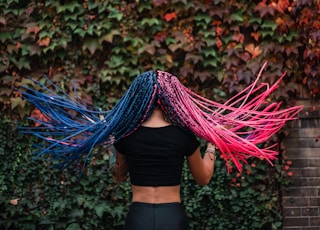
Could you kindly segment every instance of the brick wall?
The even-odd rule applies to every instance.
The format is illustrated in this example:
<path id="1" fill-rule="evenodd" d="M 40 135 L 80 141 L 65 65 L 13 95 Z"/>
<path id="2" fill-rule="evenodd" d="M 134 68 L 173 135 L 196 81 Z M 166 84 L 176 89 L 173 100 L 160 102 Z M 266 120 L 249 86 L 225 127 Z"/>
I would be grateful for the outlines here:
<path id="1" fill-rule="evenodd" d="M 285 157 L 293 163 L 290 166 L 289 171 L 293 173 L 291 177 L 292 183 L 283 189 L 283 196 L 282 196 L 284 220 L 283 221 L 283 230 L 320 230 L 320 111 L 310 112 L 310 109 L 307 109 L 300 114 L 300 119 L 294 122 L 290 123 L 289 135 L 285 139 L 284 143 L 286 147 Z"/>

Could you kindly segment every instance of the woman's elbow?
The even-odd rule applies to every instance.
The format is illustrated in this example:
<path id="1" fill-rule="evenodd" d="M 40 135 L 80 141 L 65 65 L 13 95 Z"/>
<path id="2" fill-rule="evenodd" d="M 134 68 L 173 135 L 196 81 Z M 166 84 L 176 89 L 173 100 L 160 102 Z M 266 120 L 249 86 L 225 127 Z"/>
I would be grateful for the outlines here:
<path id="1" fill-rule="evenodd" d="M 211 180 L 212 176 L 209 176 L 207 177 L 196 179 L 196 183 L 201 186 L 204 186 L 209 184 Z"/>

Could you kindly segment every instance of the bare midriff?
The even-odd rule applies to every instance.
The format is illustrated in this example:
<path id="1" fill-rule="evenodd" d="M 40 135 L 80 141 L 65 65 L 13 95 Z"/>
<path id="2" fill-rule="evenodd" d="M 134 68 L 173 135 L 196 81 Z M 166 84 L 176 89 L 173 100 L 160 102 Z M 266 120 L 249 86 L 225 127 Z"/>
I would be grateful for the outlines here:
<path id="1" fill-rule="evenodd" d="M 164 203 L 181 202 L 180 195 L 180 185 L 172 186 L 160 186 L 156 187 L 152 186 L 142 186 L 132 185 L 132 202 L 154 203 L 155 204 Z"/>

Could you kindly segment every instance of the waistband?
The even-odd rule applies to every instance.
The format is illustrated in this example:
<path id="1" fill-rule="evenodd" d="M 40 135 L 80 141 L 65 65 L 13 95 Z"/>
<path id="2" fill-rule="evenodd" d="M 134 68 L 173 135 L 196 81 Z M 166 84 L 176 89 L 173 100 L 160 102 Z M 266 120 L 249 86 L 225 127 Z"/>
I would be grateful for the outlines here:
<path id="1" fill-rule="evenodd" d="M 178 202 L 162 203 L 152 203 L 136 202 L 132 202 L 131 206 L 139 207 L 154 208 L 162 208 L 175 207 L 179 206 L 177 207 L 183 207 L 183 205 L 182 204 Z"/>

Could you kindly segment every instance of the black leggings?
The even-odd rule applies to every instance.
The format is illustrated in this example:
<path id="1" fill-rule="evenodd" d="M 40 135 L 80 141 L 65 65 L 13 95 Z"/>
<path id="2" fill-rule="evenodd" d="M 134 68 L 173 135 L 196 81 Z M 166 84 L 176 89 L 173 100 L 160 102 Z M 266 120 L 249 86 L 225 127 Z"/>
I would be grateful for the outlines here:
<path id="1" fill-rule="evenodd" d="M 179 203 L 150 204 L 148 203 L 133 202 L 129 210 L 125 223 L 124 230 L 189 230 L 187 217 L 185 213 L 184 207 Z"/>

